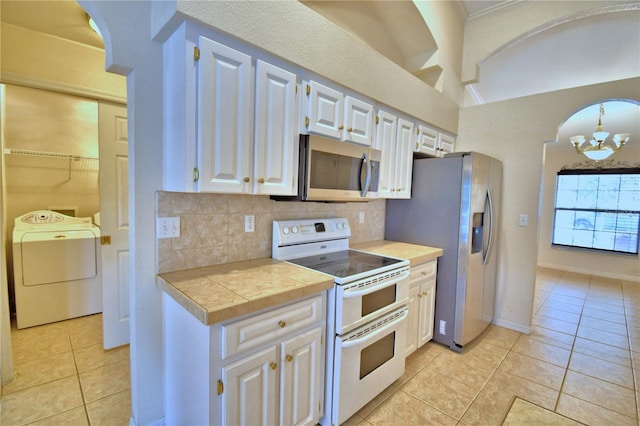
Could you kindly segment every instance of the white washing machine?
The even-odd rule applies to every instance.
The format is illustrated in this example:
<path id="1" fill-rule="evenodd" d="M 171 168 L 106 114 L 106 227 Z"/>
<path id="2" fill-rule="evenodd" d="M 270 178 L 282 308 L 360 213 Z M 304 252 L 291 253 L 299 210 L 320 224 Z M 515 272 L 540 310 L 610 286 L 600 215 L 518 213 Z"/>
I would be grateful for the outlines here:
<path id="1" fill-rule="evenodd" d="M 100 260 L 100 228 L 92 224 L 91 217 L 83 218 L 71 217 L 52 211 L 42 210 L 28 213 L 15 219 L 13 237 L 14 286 L 16 307 L 17 327 L 24 328 L 101 312 L 102 307 L 101 269 Z"/>

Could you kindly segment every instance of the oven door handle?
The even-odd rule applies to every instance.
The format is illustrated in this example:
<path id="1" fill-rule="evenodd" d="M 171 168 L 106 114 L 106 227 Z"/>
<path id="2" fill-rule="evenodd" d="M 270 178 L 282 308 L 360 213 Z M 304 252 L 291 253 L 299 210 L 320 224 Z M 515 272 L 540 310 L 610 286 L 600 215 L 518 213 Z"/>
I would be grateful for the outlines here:
<path id="1" fill-rule="evenodd" d="M 376 284 L 369 287 L 366 287 L 360 290 L 354 290 L 348 289 L 343 292 L 343 298 L 347 299 L 350 298 L 360 297 L 374 292 L 386 287 L 390 286 L 390 283 L 396 283 L 405 279 L 409 277 L 409 271 L 405 271 L 400 274 L 391 278 Z"/>
<path id="2" fill-rule="evenodd" d="M 394 328 L 400 323 L 406 319 L 408 315 L 408 308 L 405 308 L 401 315 L 389 322 L 383 326 L 363 335 L 363 336 L 357 339 L 352 340 L 348 340 L 341 343 L 341 348 L 348 348 L 354 346 L 360 345 L 368 341 L 372 340 L 385 333 L 390 329 Z"/>

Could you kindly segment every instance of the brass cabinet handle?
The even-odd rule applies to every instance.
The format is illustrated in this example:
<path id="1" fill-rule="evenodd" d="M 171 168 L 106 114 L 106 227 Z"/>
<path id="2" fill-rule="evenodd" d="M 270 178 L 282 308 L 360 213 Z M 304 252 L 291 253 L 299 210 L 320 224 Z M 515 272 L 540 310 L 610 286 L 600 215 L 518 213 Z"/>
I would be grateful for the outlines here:
<path id="1" fill-rule="evenodd" d="M 273 362 L 272 361 L 269 365 L 272 370 L 278 369 L 276 368 L 278 367 L 277 363 Z"/>
<path id="2" fill-rule="evenodd" d="M 251 180 L 250 179 L 249 177 L 244 177 L 243 182 L 247 183 Z"/>
<path id="3" fill-rule="evenodd" d="M 414 149 L 418 150 L 420 146 L 419 142 L 416 142 L 416 148 Z"/>
<path id="4" fill-rule="evenodd" d="M 293 360 L 293 356 L 291 354 L 287 354 L 285 358 L 287 360 L 285 361 L 291 362 Z"/>
<path id="5" fill-rule="evenodd" d="M 258 183 L 263 184 L 265 182 L 264 178 L 259 178 L 258 181 Z"/>
<path id="6" fill-rule="evenodd" d="M 348 132 L 352 132 L 353 130 L 353 128 L 348 128 L 347 130 Z"/>
<path id="7" fill-rule="evenodd" d="M 281 321 L 278 322 L 278 325 L 282 328 L 284 328 L 286 326 L 286 322 L 281 320 Z"/>
<path id="8" fill-rule="evenodd" d="M 343 130 L 344 128 L 343 124 L 342 126 L 341 124 L 338 128 L 338 130 Z"/>

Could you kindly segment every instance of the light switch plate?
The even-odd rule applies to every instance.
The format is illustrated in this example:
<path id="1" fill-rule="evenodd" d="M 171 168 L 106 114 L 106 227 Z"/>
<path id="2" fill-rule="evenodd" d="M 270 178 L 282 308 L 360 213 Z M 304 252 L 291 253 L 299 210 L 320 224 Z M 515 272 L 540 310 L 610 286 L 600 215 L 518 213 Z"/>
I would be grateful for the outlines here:
<path id="1" fill-rule="evenodd" d="M 156 230 L 158 239 L 167 238 L 175 238 L 180 237 L 180 217 L 163 217 L 161 218 L 157 218 L 157 228 Z"/>
<path id="2" fill-rule="evenodd" d="M 519 226 L 525 227 L 528 226 L 528 215 L 524 214 L 520 214 L 519 219 Z"/>

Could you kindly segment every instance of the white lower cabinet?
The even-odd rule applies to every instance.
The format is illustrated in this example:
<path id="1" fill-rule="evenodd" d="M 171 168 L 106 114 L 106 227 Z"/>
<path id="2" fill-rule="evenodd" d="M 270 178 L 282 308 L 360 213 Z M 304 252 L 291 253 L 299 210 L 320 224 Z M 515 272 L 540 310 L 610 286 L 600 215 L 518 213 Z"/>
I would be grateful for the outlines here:
<path id="1" fill-rule="evenodd" d="M 277 405 L 278 386 L 277 355 L 278 349 L 275 345 L 264 350 L 241 359 L 222 368 L 221 376 L 216 385 L 217 391 L 221 400 L 220 424 L 229 425 L 275 425 L 277 421 Z"/>
<path id="2" fill-rule="evenodd" d="M 437 266 L 437 260 L 434 260 L 411 268 L 410 276 L 409 309 L 407 343 L 405 355 L 407 356 L 432 339 L 433 335 L 436 284 Z"/>
<path id="3" fill-rule="evenodd" d="M 319 398 L 321 378 L 321 342 L 322 328 L 318 327 L 309 331 L 234 362 L 223 367 L 219 384 L 222 409 L 221 413 L 220 424 L 227 425 L 315 425 L 319 418 L 320 402 Z"/>
<path id="4" fill-rule="evenodd" d="M 255 314 L 206 327 L 168 295 L 163 295 L 164 322 L 165 396 L 165 424 L 258 425 L 316 425 L 323 414 L 324 366 L 323 336 L 326 329 L 325 292 Z"/>

